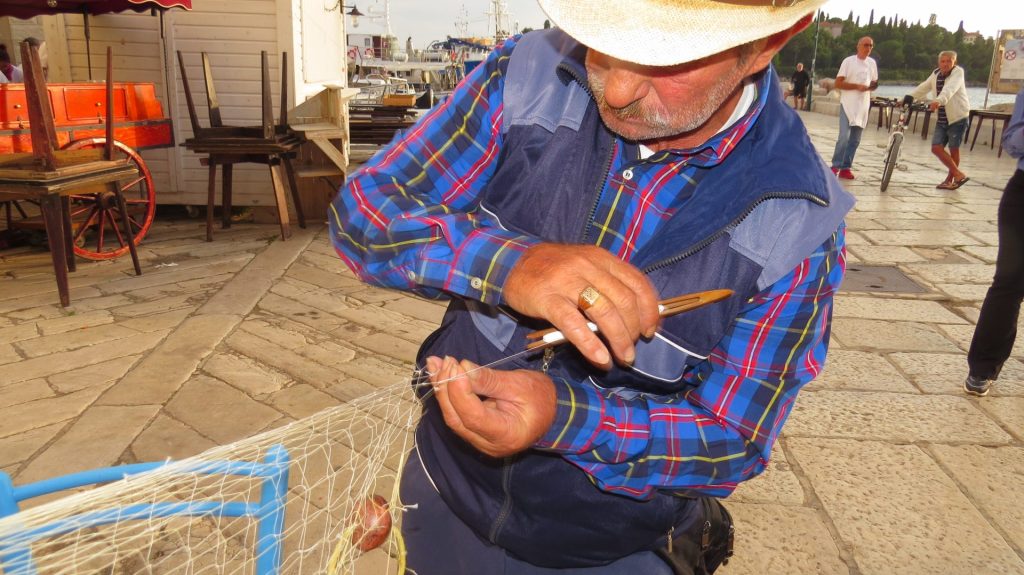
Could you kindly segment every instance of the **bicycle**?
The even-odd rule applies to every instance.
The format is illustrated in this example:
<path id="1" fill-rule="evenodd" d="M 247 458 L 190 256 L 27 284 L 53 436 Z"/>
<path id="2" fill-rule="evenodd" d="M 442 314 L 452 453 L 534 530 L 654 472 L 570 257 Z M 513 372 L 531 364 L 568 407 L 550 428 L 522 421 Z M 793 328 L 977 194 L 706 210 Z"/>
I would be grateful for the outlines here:
<path id="1" fill-rule="evenodd" d="M 886 191 L 892 175 L 893 171 L 898 165 L 905 130 L 909 122 L 910 110 L 913 100 L 912 96 L 906 95 L 903 100 L 899 115 L 898 120 L 892 124 L 890 131 L 888 143 L 884 157 L 884 162 L 880 188 L 882 192 Z"/>

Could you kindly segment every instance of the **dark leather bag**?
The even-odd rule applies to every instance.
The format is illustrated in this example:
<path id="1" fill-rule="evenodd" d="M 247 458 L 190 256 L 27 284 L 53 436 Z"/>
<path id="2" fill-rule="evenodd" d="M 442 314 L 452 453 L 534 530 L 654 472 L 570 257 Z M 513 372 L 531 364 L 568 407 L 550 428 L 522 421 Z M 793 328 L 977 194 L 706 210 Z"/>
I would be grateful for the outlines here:
<path id="1" fill-rule="evenodd" d="M 734 524 L 730 513 L 717 498 L 703 497 L 699 501 L 704 514 L 702 520 L 694 522 L 692 527 L 673 538 L 667 548 L 660 548 L 654 551 L 673 569 L 674 575 L 709 575 L 715 572 L 719 566 L 727 564 L 729 558 L 733 555 L 734 535 Z"/>

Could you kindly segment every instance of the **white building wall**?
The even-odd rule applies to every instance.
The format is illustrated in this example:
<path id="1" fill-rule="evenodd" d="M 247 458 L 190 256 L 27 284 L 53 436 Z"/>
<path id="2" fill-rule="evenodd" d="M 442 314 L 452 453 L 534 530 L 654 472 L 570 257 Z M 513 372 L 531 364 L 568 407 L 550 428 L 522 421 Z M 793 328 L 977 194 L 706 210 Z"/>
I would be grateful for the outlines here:
<path id="1" fill-rule="evenodd" d="M 66 14 L 59 17 L 63 20 L 64 46 L 59 45 L 60 39 L 47 38 L 48 53 L 56 55 L 63 52 L 70 78 L 55 78 L 58 74 L 50 73 L 50 81 L 103 82 L 105 78 L 106 51 L 108 46 L 112 48 L 114 81 L 151 82 L 156 85 L 156 92 L 166 114 L 168 109 L 163 59 L 160 38 L 160 18 L 146 13 L 125 12 L 89 17 L 90 41 L 86 44 L 85 21 L 81 15 Z M 175 190 L 171 173 L 174 149 L 160 148 L 140 152 L 153 177 L 158 202 Z"/>

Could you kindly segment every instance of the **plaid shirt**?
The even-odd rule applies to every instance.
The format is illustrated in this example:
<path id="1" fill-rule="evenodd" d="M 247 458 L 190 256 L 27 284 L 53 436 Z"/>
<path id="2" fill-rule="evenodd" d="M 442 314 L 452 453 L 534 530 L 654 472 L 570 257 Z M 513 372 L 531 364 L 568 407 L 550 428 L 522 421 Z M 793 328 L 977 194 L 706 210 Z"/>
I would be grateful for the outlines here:
<path id="1" fill-rule="evenodd" d="M 838 286 L 844 265 L 843 237 L 840 231 L 787 276 L 750 301 L 709 359 L 686 376 L 697 388 L 675 397 L 624 399 L 585 382 L 557 381 L 558 405 L 556 421 L 537 447 L 560 452 L 565 458 L 584 469 L 605 489 L 643 499 L 655 489 L 696 490 L 718 495 L 729 493 L 738 482 L 762 471 L 797 390 L 820 371 L 826 351 L 832 295 Z M 379 153 L 351 178 L 331 206 L 331 239 L 340 256 L 365 281 L 436 297 L 451 293 L 493 304 L 501 304 L 501 285 L 523 251 L 544 239 L 503 231 L 479 206 L 479 194 L 494 171 L 501 147 L 502 99 L 505 70 L 516 40 L 509 40 L 474 70 L 448 99 L 429 113 L 400 140 Z M 722 161 L 759 117 L 774 73 L 767 73 L 756 86 L 756 101 L 739 120 L 695 149 L 658 152 L 640 161 L 637 145 L 617 140 L 612 163 L 586 239 L 628 261 L 689 198 L 703 170 Z"/>

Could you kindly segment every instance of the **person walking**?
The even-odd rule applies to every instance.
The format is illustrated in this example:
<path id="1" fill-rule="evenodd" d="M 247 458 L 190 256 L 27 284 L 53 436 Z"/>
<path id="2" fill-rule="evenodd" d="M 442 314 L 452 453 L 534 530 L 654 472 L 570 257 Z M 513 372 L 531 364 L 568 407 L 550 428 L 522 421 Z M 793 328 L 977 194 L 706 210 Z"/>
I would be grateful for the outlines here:
<path id="1" fill-rule="evenodd" d="M 845 269 L 845 215 L 855 202 L 823 163 L 797 114 L 784 98 L 771 58 L 810 22 L 823 1 L 723 0 L 539 0 L 555 27 L 508 39 L 470 73 L 447 99 L 353 174 L 331 205 L 330 238 L 340 257 L 362 280 L 451 301 L 440 328 L 424 340 L 417 355 L 423 411 L 401 479 L 402 528 L 410 569 L 421 575 L 495 573 L 541 575 L 567 568 L 580 575 L 711 573 L 730 554 L 730 519 L 718 499 L 763 471 L 800 389 L 821 371 L 828 347 L 832 305 Z M 713 289 L 733 290 L 732 297 L 694 311 L 660 319 L 658 300 Z M 551 326 L 565 334 L 567 344 L 524 355 L 533 331 Z"/>
<path id="2" fill-rule="evenodd" d="M 1018 160 L 1015 172 L 1006 185 L 998 209 L 998 248 L 995 274 L 982 306 L 967 357 L 968 373 L 964 383 L 964 391 L 977 397 L 986 395 L 999 375 L 1003 365 L 1010 356 L 1017 334 L 1017 323 L 1024 292 L 1024 88 L 1017 94 L 1014 110 L 1002 136 L 1002 146 L 1007 153 Z"/>
<path id="3" fill-rule="evenodd" d="M 24 82 L 24 76 L 21 68 L 12 63 L 12 59 L 5 45 L 0 44 L 0 83 L 19 83 Z"/>
<path id="4" fill-rule="evenodd" d="M 970 103 L 966 87 L 964 69 L 956 64 L 958 54 L 954 51 L 946 50 L 939 54 L 937 67 L 932 74 L 913 90 L 910 95 L 915 100 L 919 100 L 929 95 L 931 99 L 928 104 L 930 110 L 937 113 L 936 125 L 931 144 L 931 151 L 948 170 L 946 177 L 936 188 L 946 190 L 956 190 L 969 180 L 966 174 L 959 169 L 960 159 L 960 146 L 968 127 L 968 118 L 970 110 Z"/>
<path id="5" fill-rule="evenodd" d="M 794 102 L 794 108 L 798 110 L 804 110 L 807 93 L 811 80 L 809 73 L 804 68 L 803 63 L 797 63 L 796 68 L 790 79 L 792 86 L 792 95 Z"/>
<path id="6" fill-rule="evenodd" d="M 860 142 L 862 133 L 868 119 L 870 108 L 870 92 L 877 88 L 878 77 L 877 64 L 870 54 L 874 45 L 872 38 L 865 36 L 858 41 L 856 54 L 844 59 L 837 74 L 834 88 L 840 91 L 839 132 L 831 164 L 832 171 L 841 179 L 855 179 L 852 169 L 853 160 Z"/>

